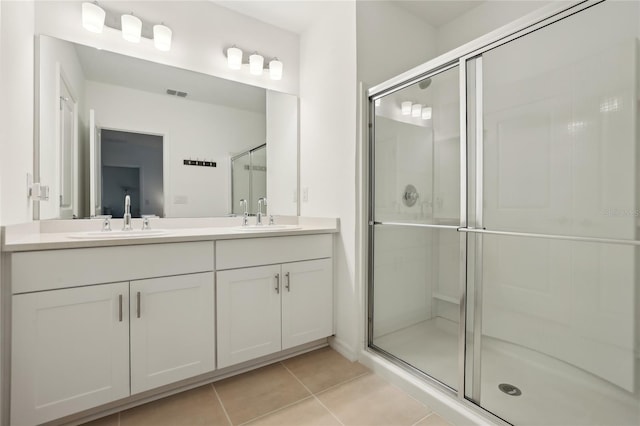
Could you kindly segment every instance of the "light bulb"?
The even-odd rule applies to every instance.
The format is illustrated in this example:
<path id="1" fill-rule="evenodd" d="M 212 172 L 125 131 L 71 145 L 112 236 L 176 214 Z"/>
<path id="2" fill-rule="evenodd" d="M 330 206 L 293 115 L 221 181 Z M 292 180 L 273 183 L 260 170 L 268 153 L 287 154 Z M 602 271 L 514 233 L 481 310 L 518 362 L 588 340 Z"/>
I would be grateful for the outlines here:
<path id="1" fill-rule="evenodd" d="M 243 53 L 242 50 L 234 46 L 227 49 L 227 55 L 228 67 L 231 69 L 237 70 L 241 69 Z"/>
<path id="2" fill-rule="evenodd" d="M 412 110 L 412 102 L 408 101 L 406 101 L 401 103 L 401 111 L 402 115 L 410 115 Z"/>
<path id="3" fill-rule="evenodd" d="M 427 120 L 432 118 L 432 108 L 430 107 L 424 107 L 422 110 L 422 118 L 423 120 Z"/>
<path id="4" fill-rule="evenodd" d="M 414 117 L 420 117 L 422 110 L 422 105 L 420 104 L 413 104 L 411 108 L 411 116 Z"/>
<path id="5" fill-rule="evenodd" d="M 159 24 L 161 25 L 153 25 L 153 34 L 154 44 L 157 49 L 163 51 L 169 51 L 171 47 L 172 37 L 172 30 L 165 25 Z"/>
<path id="6" fill-rule="evenodd" d="M 270 78 L 273 80 L 280 80 L 282 79 L 283 69 L 283 63 L 276 58 L 273 58 L 269 63 L 269 68 Z"/>
<path id="7" fill-rule="evenodd" d="M 96 4 L 87 2 L 82 3 L 82 23 L 83 27 L 89 31 L 96 33 L 101 33 L 103 30 L 106 15 L 105 11 Z"/>
<path id="8" fill-rule="evenodd" d="M 142 21 L 134 15 L 130 14 L 126 14 L 121 16 L 122 35 L 124 39 L 130 42 L 136 43 L 140 42 L 141 36 L 142 25 Z"/>
<path id="9" fill-rule="evenodd" d="M 255 53 L 251 55 L 250 54 L 249 61 L 250 69 L 250 73 L 254 75 L 261 75 L 263 71 L 264 65 L 264 57 L 256 53 Z"/>

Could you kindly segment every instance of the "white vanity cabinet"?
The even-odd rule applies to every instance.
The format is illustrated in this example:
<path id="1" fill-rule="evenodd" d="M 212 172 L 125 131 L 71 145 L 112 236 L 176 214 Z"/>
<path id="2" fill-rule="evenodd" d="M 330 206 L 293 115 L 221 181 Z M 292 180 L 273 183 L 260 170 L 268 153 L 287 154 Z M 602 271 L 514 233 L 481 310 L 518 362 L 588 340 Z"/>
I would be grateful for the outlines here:
<path id="1" fill-rule="evenodd" d="M 263 238 L 251 240 L 218 241 L 216 248 L 217 286 L 217 328 L 218 368 L 223 368 L 329 336 L 333 334 L 333 308 L 332 235 L 310 235 L 308 236 Z"/>
<path id="2" fill-rule="evenodd" d="M 126 282 L 22 294 L 13 297 L 12 392 L 11 425 L 34 425 L 112 401 L 129 395 L 129 283 Z"/>
<path id="3" fill-rule="evenodd" d="M 215 368 L 215 319 L 213 253 L 213 242 L 199 242 L 138 246 L 130 246 L 14 253 L 11 260 L 12 299 L 12 356 L 11 425 L 30 425 L 39 424 L 154 388 L 211 371 Z"/>
<path id="4" fill-rule="evenodd" d="M 215 366 L 215 325 L 214 282 L 213 272 L 201 273 L 134 281 L 130 283 L 130 294 L 131 378 L 131 393 L 133 394 L 161 386 L 213 370 Z"/>

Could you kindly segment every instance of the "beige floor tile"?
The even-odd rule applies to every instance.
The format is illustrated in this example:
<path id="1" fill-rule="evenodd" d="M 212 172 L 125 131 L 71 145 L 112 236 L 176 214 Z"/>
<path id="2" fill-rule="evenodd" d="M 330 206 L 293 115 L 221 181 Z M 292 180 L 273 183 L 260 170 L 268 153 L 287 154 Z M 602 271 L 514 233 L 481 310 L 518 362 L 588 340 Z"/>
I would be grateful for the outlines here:
<path id="1" fill-rule="evenodd" d="M 246 426 L 340 426 L 340 424 L 331 413 L 314 398 L 312 397 L 271 414 L 249 422 Z"/>
<path id="2" fill-rule="evenodd" d="M 243 423 L 276 410 L 310 396 L 309 392 L 279 363 L 277 363 L 214 383 L 215 387 L 226 410 L 233 424 Z"/>
<path id="3" fill-rule="evenodd" d="M 156 401 L 121 412 L 120 426 L 140 426 L 144 425 L 155 426 L 180 426 L 203 425 L 228 425 L 229 423 L 211 385 L 207 385 L 187 391 Z"/>
<path id="4" fill-rule="evenodd" d="M 441 417 L 437 414 L 433 413 L 426 418 L 415 424 L 415 426 L 452 426 L 452 424 L 448 422 Z"/>
<path id="5" fill-rule="evenodd" d="M 283 364 L 306 386 L 314 393 L 320 392 L 330 387 L 362 375 L 370 371 L 361 364 L 349 361 L 332 349 L 327 347 L 317 350 L 283 361 Z"/>
<path id="6" fill-rule="evenodd" d="M 118 413 L 111 415 L 97 419 L 93 421 L 86 423 L 83 424 L 83 426 L 118 426 L 119 422 Z"/>
<path id="7" fill-rule="evenodd" d="M 337 416 L 340 421 L 347 426 L 353 425 L 364 426 L 410 426 L 431 412 L 428 408 L 413 399 L 399 389 L 374 374 L 369 374 L 331 389 L 316 396 L 328 409 Z"/>

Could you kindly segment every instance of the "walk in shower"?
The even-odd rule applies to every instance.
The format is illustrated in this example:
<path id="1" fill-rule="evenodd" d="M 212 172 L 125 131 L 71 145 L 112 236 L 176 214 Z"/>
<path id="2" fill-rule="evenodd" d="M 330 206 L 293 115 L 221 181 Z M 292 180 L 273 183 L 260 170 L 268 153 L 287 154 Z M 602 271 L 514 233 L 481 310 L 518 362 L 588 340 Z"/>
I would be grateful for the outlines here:
<path id="1" fill-rule="evenodd" d="M 368 340 L 370 349 L 424 378 L 441 389 L 516 425 L 640 425 L 640 247 L 640 156 L 638 107 L 640 88 L 640 4 L 636 2 L 583 2 L 563 11 L 556 11 L 492 40 L 477 42 L 459 55 L 448 54 L 370 90 Z"/>

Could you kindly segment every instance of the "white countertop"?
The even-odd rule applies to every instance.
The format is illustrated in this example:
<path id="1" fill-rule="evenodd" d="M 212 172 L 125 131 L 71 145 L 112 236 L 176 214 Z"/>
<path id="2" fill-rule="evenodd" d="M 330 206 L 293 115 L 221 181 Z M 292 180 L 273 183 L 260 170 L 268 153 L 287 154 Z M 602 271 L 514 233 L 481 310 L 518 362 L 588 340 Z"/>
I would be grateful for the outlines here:
<path id="1" fill-rule="evenodd" d="M 151 219 L 151 229 L 161 229 L 168 232 L 164 234 L 138 237 L 92 238 L 75 238 L 69 235 L 78 232 L 100 231 L 101 220 L 63 220 L 37 221 L 25 224 L 4 227 L 2 246 L 2 252 L 13 252 L 98 247 L 204 241 L 301 235 L 339 232 L 338 218 L 326 218 L 282 217 L 277 219 L 276 224 L 297 225 L 301 229 L 290 229 L 267 231 L 254 231 L 238 230 L 241 218 L 228 218 L 166 219 Z M 122 228 L 122 219 L 112 219 L 112 229 L 117 230 Z M 133 225 L 136 230 L 141 230 L 141 219 L 135 219 Z M 250 218 L 251 225 L 256 218 Z"/>

